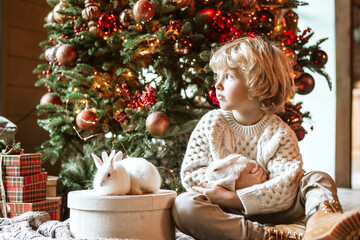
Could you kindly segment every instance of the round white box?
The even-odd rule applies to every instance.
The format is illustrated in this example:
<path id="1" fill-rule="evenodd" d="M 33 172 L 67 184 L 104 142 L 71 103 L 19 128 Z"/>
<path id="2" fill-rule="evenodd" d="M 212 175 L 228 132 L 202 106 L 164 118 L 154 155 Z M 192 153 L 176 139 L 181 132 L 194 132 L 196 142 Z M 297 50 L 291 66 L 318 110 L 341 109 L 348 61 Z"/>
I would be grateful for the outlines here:
<path id="1" fill-rule="evenodd" d="M 75 238 L 123 238 L 145 240 L 171 240 L 175 239 L 175 229 L 173 221 L 171 217 L 171 208 L 177 195 L 175 191 L 167 190 L 162 190 L 157 194 L 132 195 L 120 196 L 97 196 L 93 190 L 81 190 L 68 193 L 68 206 L 70 209 L 70 231 Z"/>

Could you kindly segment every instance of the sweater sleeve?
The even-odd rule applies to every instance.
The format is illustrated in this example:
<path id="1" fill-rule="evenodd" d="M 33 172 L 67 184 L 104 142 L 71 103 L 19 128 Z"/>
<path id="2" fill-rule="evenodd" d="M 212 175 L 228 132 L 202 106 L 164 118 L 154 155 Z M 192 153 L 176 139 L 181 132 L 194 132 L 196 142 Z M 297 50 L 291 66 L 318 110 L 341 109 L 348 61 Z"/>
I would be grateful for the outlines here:
<path id="1" fill-rule="evenodd" d="M 185 155 L 181 168 L 181 176 L 182 184 L 188 192 L 194 186 L 198 186 L 202 182 L 206 181 L 206 175 L 205 177 L 206 170 L 209 165 L 213 160 L 211 154 L 209 143 L 209 139 L 207 135 L 209 126 L 209 120 L 208 114 L 201 119 L 193 131 L 190 138 Z"/>
<path id="2" fill-rule="evenodd" d="M 246 215 L 263 214 L 278 212 L 288 209 L 292 205 L 297 193 L 299 182 L 299 177 L 303 176 L 302 165 L 302 158 L 299 151 L 298 142 L 295 133 L 289 128 L 279 132 L 272 137 L 263 148 L 264 155 L 271 154 L 264 164 L 266 167 L 268 172 L 269 180 L 263 183 L 246 188 L 237 190 L 238 195 L 243 204 Z"/>

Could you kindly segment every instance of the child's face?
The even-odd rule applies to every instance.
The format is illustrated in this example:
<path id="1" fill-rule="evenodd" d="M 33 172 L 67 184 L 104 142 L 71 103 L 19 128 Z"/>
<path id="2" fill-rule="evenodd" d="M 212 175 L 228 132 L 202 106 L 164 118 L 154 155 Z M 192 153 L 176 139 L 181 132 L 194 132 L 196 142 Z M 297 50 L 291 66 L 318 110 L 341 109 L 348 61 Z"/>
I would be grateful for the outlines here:
<path id="1" fill-rule="evenodd" d="M 253 101 L 248 98 L 248 90 L 245 84 L 244 85 L 245 80 L 241 73 L 237 71 L 225 68 L 224 70 L 219 70 L 215 72 L 217 81 L 215 85 L 217 98 L 220 104 L 221 109 L 226 110 L 238 110 L 239 108 L 243 108 L 249 105 Z"/>

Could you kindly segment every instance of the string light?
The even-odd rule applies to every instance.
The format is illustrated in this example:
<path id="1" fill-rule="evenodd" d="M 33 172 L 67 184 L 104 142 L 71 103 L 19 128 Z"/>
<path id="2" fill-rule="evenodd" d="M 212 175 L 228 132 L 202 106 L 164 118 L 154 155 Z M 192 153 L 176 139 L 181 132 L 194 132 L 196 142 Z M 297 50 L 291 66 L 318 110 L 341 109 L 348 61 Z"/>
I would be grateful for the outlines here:
<path id="1" fill-rule="evenodd" d="M 170 172 L 170 174 L 171 174 L 174 181 L 175 189 L 176 192 L 178 193 L 179 190 L 176 179 L 174 172 L 174 170 L 172 169 L 161 166 L 160 166 L 156 168 L 164 169 Z"/>

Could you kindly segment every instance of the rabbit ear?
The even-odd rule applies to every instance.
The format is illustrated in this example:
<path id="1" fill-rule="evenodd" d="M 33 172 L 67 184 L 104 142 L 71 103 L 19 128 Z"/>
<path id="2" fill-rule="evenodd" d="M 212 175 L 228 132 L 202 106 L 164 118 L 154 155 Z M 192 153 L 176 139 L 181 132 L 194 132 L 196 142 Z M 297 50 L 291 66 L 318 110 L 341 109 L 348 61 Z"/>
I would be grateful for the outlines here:
<path id="1" fill-rule="evenodd" d="M 94 161 L 97 168 L 99 169 L 103 164 L 102 160 L 96 155 L 93 153 L 91 153 L 91 157 L 92 156 Z"/>
<path id="2" fill-rule="evenodd" d="M 114 160 L 115 150 L 113 150 L 110 154 L 108 160 L 109 164 L 112 170 L 114 167 Z"/>
<path id="3" fill-rule="evenodd" d="M 102 159 L 104 163 L 106 163 L 108 159 L 108 156 L 106 152 L 104 150 L 102 153 Z"/>
<path id="4" fill-rule="evenodd" d="M 114 158 L 115 152 L 115 150 L 112 150 L 110 154 L 108 159 L 110 160 L 110 159 Z"/>
<path id="5" fill-rule="evenodd" d="M 124 154 L 120 151 L 116 153 L 114 157 L 114 161 L 118 161 L 122 160 L 123 155 Z"/>

